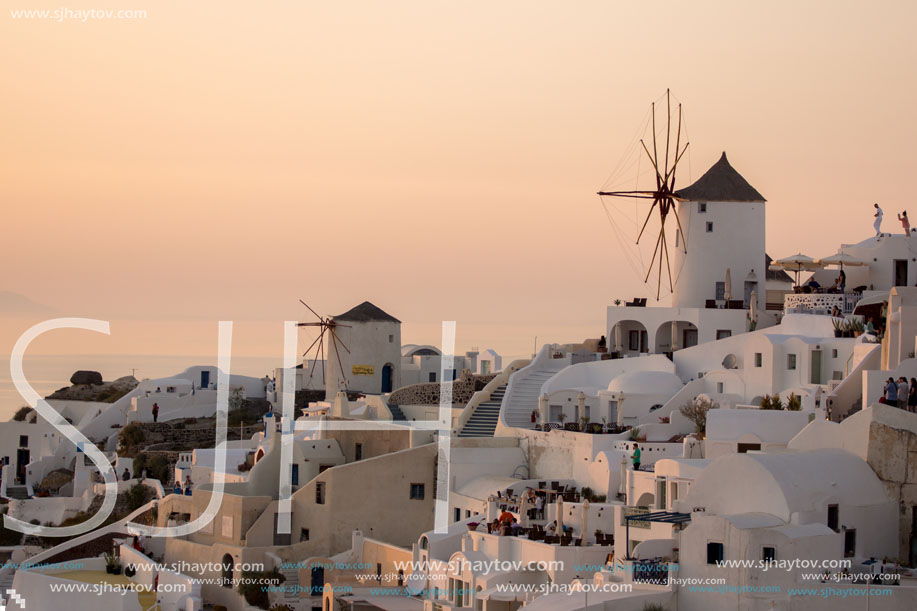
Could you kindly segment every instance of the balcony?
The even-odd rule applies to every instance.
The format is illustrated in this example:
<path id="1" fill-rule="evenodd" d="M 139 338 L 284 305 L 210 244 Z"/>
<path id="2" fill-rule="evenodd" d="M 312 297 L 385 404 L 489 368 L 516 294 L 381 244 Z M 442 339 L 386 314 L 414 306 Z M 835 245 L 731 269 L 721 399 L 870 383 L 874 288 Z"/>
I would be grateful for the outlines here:
<path id="1" fill-rule="evenodd" d="M 835 307 L 839 308 L 843 314 L 851 314 L 856 304 L 862 298 L 862 292 L 848 292 L 844 293 L 792 293 L 784 296 L 784 313 L 802 313 L 830 315 Z"/>

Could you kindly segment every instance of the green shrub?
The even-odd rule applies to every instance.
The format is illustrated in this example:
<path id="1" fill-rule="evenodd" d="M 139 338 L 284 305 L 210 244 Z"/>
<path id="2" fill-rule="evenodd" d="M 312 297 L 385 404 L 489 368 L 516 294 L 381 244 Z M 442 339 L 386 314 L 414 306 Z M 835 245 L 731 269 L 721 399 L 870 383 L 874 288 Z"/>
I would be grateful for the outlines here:
<path id="1" fill-rule="evenodd" d="M 270 602 L 267 589 L 272 586 L 277 586 L 285 581 L 285 577 L 275 568 L 269 571 L 257 572 L 249 572 L 243 571 L 241 575 L 241 581 L 238 587 L 238 591 L 245 599 L 248 604 L 265 610 L 269 609 Z"/>
<path id="2" fill-rule="evenodd" d="M 233 409 L 228 412 L 227 425 L 231 427 L 247 426 L 255 424 L 261 421 L 260 416 L 252 413 L 244 407 Z"/>
<path id="3" fill-rule="evenodd" d="M 791 393 L 787 399 L 786 409 L 790 411 L 800 411 L 802 406 L 801 405 L 801 398 L 794 394 L 796 393 Z"/>
<path id="4" fill-rule="evenodd" d="M 172 475 L 173 465 L 162 455 L 158 454 L 150 456 L 144 453 L 139 453 L 134 459 L 134 472 L 137 477 L 141 476 L 145 469 L 147 473 L 147 477 L 158 480 L 165 486 L 172 480 Z"/>
<path id="5" fill-rule="evenodd" d="M 153 491 L 149 488 L 139 483 L 135 483 L 125 494 L 126 505 L 128 513 L 132 513 L 141 507 L 149 501 L 153 495 Z"/>
<path id="6" fill-rule="evenodd" d="M 119 455 L 127 457 L 133 457 L 139 451 L 141 446 L 146 441 L 146 436 L 143 430 L 138 423 L 131 423 L 122 429 L 119 434 Z"/>
<path id="7" fill-rule="evenodd" d="M 765 410 L 780 410 L 784 409 L 784 408 L 780 395 L 775 393 L 774 395 L 766 395 L 761 399 L 760 409 Z"/>

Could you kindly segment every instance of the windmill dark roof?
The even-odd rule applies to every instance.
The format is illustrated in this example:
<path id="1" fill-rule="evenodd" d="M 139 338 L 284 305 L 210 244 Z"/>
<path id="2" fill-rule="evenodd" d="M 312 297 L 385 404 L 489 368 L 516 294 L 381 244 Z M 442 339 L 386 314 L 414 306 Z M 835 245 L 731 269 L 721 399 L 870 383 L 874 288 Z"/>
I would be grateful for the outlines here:
<path id="1" fill-rule="evenodd" d="M 677 196 L 683 199 L 693 201 L 761 202 L 766 201 L 764 197 L 741 176 L 729 163 L 724 152 L 719 160 L 699 179 L 689 186 L 676 192 Z"/>
<path id="2" fill-rule="evenodd" d="M 401 321 L 393 317 L 375 305 L 368 301 L 364 302 L 344 313 L 333 317 L 334 320 L 339 321 L 366 322 L 376 321 L 393 322 L 400 323 Z"/>

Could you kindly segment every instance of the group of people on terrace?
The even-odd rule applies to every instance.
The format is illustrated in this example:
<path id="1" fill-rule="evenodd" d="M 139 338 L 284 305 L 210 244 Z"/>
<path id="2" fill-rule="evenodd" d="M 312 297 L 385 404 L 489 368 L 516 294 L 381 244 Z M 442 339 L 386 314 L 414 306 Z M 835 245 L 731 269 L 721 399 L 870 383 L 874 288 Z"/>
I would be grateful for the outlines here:
<path id="1" fill-rule="evenodd" d="M 799 293 L 828 293 L 841 294 L 845 293 L 846 287 L 846 272 L 841 268 L 834 284 L 828 287 L 822 287 L 820 283 L 813 277 L 809 279 L 806 283 L 801 286 L 794 287 L 794 292 Z"/>
<path id="2" fill-rule="evenodd" d="M 193 482 L 188 474 L 183 484 L 178 481 L 174 482 L 173 492 L 174 494 L 181 495 L 192 496 Z"/>
<path id="3" fill-rule="evenodd" d="M 917 379 L 912 377 L 909 383 L 906 377 L 901 376 L 896 380 L 892 377 L 888 378 L 883 389 L 884 395 L 879 399 L 879 403 L 891 405 L 912 412 L 917 411 Z"/>

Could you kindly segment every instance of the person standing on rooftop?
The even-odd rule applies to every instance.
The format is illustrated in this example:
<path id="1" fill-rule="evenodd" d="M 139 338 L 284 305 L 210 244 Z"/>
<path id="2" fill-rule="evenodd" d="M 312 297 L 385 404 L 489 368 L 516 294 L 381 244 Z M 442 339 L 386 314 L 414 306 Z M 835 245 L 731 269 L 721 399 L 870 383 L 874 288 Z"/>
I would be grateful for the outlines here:
<path id="1" fill-rule="evenodd" d="M 883 215 L 883 211 L 876 202 L 874 205 L 875 210 L 874 219 L 875 217 L 874 226 L 876 233 L 876 237 L 879 238 L 881 237 L 881 226 Z"/>
<path id="2" fill-rule="evenodd" d="M 909 237 L 910 233 L 910 225 L 906 210 L 898 215 L 898 219 L 902 224 L 904 231 L 906 237 Z"/>

